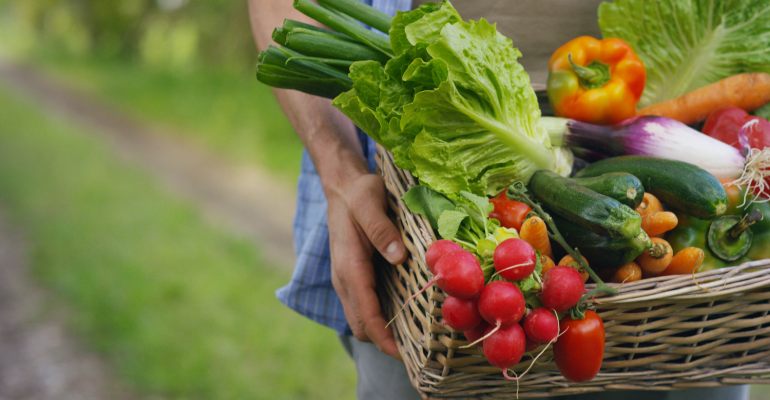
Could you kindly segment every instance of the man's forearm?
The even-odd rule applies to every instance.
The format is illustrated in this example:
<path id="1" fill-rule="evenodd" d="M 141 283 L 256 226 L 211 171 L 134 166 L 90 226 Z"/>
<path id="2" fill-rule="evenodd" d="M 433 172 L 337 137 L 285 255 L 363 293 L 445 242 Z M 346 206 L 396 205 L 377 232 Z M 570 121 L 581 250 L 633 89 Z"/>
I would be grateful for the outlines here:
<path id="1" fill-rule="evenodd" d="M 332 190 L 351 175 L 369 172 L 363 157 L 363 153 L 353 123 L 332 106 L 329 100 L 290 90 L 273 89 L 281 107 L 308 151 L 314 162 L 326 190 Z M 309 19 L 294 9 L 289 1 L 249 0 L 250 17 L 255 40 L 259 49 L 263 50 L 272 42 L 271 35 L 273 28 L 282 24 L 284 17 L 311 23 Z"/>

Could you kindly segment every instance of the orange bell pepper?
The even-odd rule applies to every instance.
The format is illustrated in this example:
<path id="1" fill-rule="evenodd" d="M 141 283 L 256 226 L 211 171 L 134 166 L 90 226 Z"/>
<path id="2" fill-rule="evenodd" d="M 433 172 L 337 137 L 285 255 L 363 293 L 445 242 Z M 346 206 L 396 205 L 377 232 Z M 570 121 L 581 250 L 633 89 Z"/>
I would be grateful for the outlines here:
<path id="1" fill-rule="evenodd" d="M 618 38 L 611 38 L 600 40 L 587 36 L 582 36 L 568 42 L 555 51 L 550 60 L 547 87 L 548 97 L 555 115 L 596 124 L 614 124 L 636 115 L 636 106 L 640 99 L 645 86 L 646 74 L 644 65 L 628 44 Z"/>

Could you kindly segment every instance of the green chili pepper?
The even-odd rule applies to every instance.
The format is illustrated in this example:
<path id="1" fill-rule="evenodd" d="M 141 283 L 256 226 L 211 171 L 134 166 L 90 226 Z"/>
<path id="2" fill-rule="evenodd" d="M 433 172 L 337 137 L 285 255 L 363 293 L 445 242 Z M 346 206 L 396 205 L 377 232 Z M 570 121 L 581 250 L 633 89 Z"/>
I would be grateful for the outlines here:
<path id="1" fill-rule="evenodd" d="M 764 218 L 750 227 L 754 234 L 752 245 L 745 256 L 751 260 L 757 260 L 770 258 L 770 203 L 766 202 L 754 202 L 748 209 L 749 211 L 758 210 L 763 214 Z"/>
<path id="2" fill-rule="evenodd" d="M 707 220 L 700 220 L 687 215 L 678 215 L 678 225 L 667 235 L 667 240 L 671 246 L 674 253 L 675 254 L 685 248 L 692 247 L 697 247 L 704 250 L 704 260 L 698 272 L 708 271 L 729 266 L 726 262 L 716 257 L 707 245 L 707 236 L 711 221 Z"/>
<path id="3" fill-rule="evenodd" d="M 725 261 L 736 261 L 745 255 L 751 247 L 753 238 L 753 232 L 749 227 L 764 218 L 762 212 L 758 210 L 754 210 L 744 215 L 724 215 L 715 219 L 711 224 L 708 233 L 708 244 L 713 254 Z"/>

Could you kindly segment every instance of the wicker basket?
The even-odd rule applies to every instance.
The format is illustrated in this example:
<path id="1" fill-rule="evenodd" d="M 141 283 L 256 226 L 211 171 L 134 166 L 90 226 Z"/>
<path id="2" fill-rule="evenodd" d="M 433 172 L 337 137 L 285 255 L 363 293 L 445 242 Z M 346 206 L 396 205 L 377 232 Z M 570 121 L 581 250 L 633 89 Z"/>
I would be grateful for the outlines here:
<path id="1" fill-rule="evenodd" d="M 518 383 L 505 380 L 499 368 L 489 365 L 478 348 L 461 349 L 467 342 L 463 334 L 437 324 L 444 296 L 439 288 L 430 287 L 398 315 L 393 328 L 412 383 L 424 398 L 511 398 L 517 395 L 522 398 L 621 389 L 664 390 L 755 383 L 770 383 L 770 363 L 770 259 L 747 263 L 739 266 L 695 274 L 697 285 L 691 275 L 651 278 L 623 285 L 617 296 L 600 298 L 595 308 L 605 323 L 606 343 L 603 363 L 599 374 L 590 382 L 575 384 L 564 379 L 554 365 L 550 348 Z M 436 239 L 426 219 L 410 212 L 399 198 L 417 181 L 407 172 L 394 166 L 392 156 L 382 148 L 378 148 L 378 163 L 389 193 L 389 201 L 410 257 L 404 264 L 380 270 L 381 294 L 387 312 L 392 315 L 408 297 L 426 284 L 432 275 L 425 266 L 424 260 L 426 245 Z M 526 356 L 513 370 L 520 373 L 529 366 L 533 357 Z"/>

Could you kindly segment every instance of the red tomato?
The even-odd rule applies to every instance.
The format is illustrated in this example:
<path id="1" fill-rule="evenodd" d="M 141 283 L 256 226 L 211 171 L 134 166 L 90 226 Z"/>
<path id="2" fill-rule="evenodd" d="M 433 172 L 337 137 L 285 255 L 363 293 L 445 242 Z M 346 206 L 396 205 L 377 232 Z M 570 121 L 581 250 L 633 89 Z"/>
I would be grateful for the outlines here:
<path id="1" fill-rule="evenodd" d="M 490 218 L 497 219 L 503 227 L 516 229 L 519 232 L 528 212 L 532 211 L 532 209 L 524 203 L 497 197 L 489 200 L 494 206 L 494 210 L 489 215 Z"/>
<path id="2" fill-rule="evenodd" d="M 703 129 L 703 133 L 730 145 L 742 151 L 738 138 L 738 134 L 742 126 L 748 122 L 754 120 L 758 120 L 757 124 L 747 131 L 746 134 L 750 147 L 762 149 L 766 147 L 770 147 L 770 122 L 758 116 L 751 116 L 745 111 L 737 107 L 730 105 L 722 105 L 711 113 L 705 123 Z"/>
<path id="3" fill-rule="evenodd" d="M 755 120 L 757 123 L 746 131 L 746 135 L 750 147 L 753 148 L 763 149 L 770 146 L 770 122 L 760 117 L 750 115 L 740 108 L 730 105 L 722 105 L 711 113 L 705 123 L 703 129 L 703 133 L 730 145 L 742 151 L 743 149 L 739 142 L 738 135 L 742 127 L 747 123 Z M 759 193 L 756 189 L 754 193 L 770 199 L 770 192 Z M 765 178 L 767 185 L 770 186 L 770 178 Z"/>
<path id="4" fill-rule="evenodd" d="M 563 318 L 560 323 L 560 330 L 562 334 L 554 344 L 554 357 L 557 368 L 566 379 L 575 382 L 588 382 L 596 376 L 600 368 L 603 358 L 605 342 L 605 330 L 601 318 L 593 311 L 588 310 L 585 314 L 585 318 L 581 320 L 574 320 L 568 315 Z"/>

